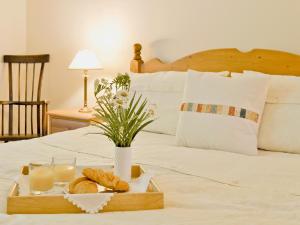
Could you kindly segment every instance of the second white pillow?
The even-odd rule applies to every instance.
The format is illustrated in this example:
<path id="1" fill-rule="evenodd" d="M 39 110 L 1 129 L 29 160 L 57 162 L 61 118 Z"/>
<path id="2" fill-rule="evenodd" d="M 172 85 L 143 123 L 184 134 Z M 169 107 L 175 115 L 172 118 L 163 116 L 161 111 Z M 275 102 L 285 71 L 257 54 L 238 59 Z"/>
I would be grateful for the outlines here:
<path id="1" fill-rule="evenodd" d="M 167 72 L 145 73 L 130 73 L 131 83 L 131 96 L 135 91 L 138 96 L 141 95 L 145 98 L 147 98 L 148 104 L 152 104 L 156 106 L 156 115 L 157 119 L 143 130 L 148 131 L 159 133 L 174 135 L 176 134 L 176 129 L 178 121 L 179 114 L 178 109 L 182 99 L 185 81 L 187 72 L 181 72 L 169 71 Z"/>
<path id="2" fill-rule="evenodd" d="M 264 106 L 268 88 L 268 78 L 264 76 L 253 76 L 245 77 L 245 76 L 230 78 L 219 76 L 213 76 L 203 73 L 189 72 L 187 78 L 177 131 L 177 144 L 185 146 L 199 148 L 222 150 L 251 155 L 257 154 L 257 134 Z"/>

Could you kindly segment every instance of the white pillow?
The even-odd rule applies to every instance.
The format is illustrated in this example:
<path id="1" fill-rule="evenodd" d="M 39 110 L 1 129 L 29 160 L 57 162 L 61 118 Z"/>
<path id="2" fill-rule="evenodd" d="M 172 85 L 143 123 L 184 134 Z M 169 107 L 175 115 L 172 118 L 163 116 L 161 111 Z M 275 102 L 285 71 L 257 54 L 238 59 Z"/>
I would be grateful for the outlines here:
<path id="1" fill-rule="evenodd" d="M 142 94 L 143 98 L 147 98 L 149 104 L 155 104 L 156 106 L 157 119 L 143 130 L 154 132 L 157 133 L 161 133 L 175 135 L 178 121 L 179 115 L 178 109 L 182 100 L 183 93 L 186 76 L 187 72 L 177 72 L 169 71 L 167 72 L 145 73 L 130 73 L 131 83 L 131 93 L 132 95 L 135 91 L 138 95 Z"/>
<path id="2" fill-rule="evenodd" d="M 232 78 L 233 77 L 238 77 L 242 75 L 250 76 L 253 75 L 258 75 L 265 76 L 269 77 L 270 81 L 266 102 L 269 103 L 278 104 L 282 103 L 287 104 L 296 104 L 300 103 L 300 80 L 298 76 L 282 75 L 271 75 L 253 71 L 245 71 L 242 73 L 231 73 Z"/>
<path id="3" fill-rule="evenodd" d="M 258 147 L 265 150 L 295 153 L 300 154 L 300 137 L 299 139 L 300 131 L 300 77 L 279 75 L 265 75 L 270 77 L 270 85 L 267 98 L 267 101 L 262 119 L 261 125 L 258 138 Z M 249 71 L 244 71 L 245 76 L 253 76 L 261 73 Z"/>
<path id="4" fill-rule="evenodd" d="M 189 72 L 187 78 L 177 131 L 177 144 L 185 146 L 199 148 L 222 150 L 250 155 L 257 154 L 257 134 L 260 120 L 263 110 L 267 93 L 269 79 L 267 77 L 258 75 L 254 76 L 243 76 L 231 78 L 219 76 L 211 76 L 204 73 Z"/>

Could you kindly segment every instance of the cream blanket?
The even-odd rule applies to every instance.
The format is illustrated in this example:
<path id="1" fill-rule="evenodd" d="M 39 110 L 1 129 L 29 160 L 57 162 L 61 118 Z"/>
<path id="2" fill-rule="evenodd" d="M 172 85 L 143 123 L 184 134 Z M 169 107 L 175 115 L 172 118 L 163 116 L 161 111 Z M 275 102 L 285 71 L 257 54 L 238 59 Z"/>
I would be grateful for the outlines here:
<path id="1" fill-rule="evenodd" d="M 144 132 L 139 135 L 134 145 L 134 161 L 141 164 L 149 171 L 154 172 L 157 183 L 165 193 L 165 209 L 161 210 L 126 212 L 104 213 L 93 215 L 86 214 L 52 215 L 6 215 L 6 196 L 9 188 L 15 177 L 19 172 L 21 166 L 33 160 L 56 155 L 75 155 L 78 159 L 78 165 L 112 163 L 113 146 L 105 137 L 92 133 L 99 132 L 97 128 L 89 127 L 83 129 L 51 135 L 43 138 L 0 145 L 0 224 L 11 225 L 19 224 L 30 225 L 40 225 L 57 224 L 72 225 L 76 224 L 85 225 L 101 224 L 110 225 L 187 225 L 191 224 L 208 225 L 213 224 L 232 225 L 237 224 L 250 225 L 275 225 L 300 224 L 300 155 L 269 152 L 259 152 L 259 156 L 248 156 L 218 151 L 187 148 L 175 146 L 175 137 L 173 136 Z"/>

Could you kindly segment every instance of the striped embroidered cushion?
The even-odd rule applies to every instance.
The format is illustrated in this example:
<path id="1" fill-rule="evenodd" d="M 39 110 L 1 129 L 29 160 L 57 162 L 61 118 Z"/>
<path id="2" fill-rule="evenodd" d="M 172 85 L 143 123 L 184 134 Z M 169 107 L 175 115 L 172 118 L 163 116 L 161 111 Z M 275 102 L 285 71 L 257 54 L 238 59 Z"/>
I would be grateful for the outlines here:
<path id="1" fill-rule="evenodd" d="M 245 76 L 233 77 L 213 76 L 193 71 L 189 71 L 187 77 L 183 99 L 180 108 L 180 115 L 178 124 L 176 137 L 178 145 L 196 148 L 220 150 L 250 155 L 257 155 L 257 135 L 260 122 L 263 111 L 267 93 L 269 80 L 266 76 Z"/>

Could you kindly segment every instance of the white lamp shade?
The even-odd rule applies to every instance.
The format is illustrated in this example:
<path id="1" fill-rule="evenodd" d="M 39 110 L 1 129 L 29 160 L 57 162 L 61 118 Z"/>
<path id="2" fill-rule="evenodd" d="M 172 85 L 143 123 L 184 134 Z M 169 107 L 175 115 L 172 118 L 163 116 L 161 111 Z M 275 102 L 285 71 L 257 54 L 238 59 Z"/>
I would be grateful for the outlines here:
<path id="1" fill-rule="evenodd" d="M 86 70 L 101 69 L 103 68 L 98 59 L 96 55 L 93 51 L 89 50 L 80 50 L 75 56 L 73 60 L 69 66 L 69 69 L 75 69 Z"/>

